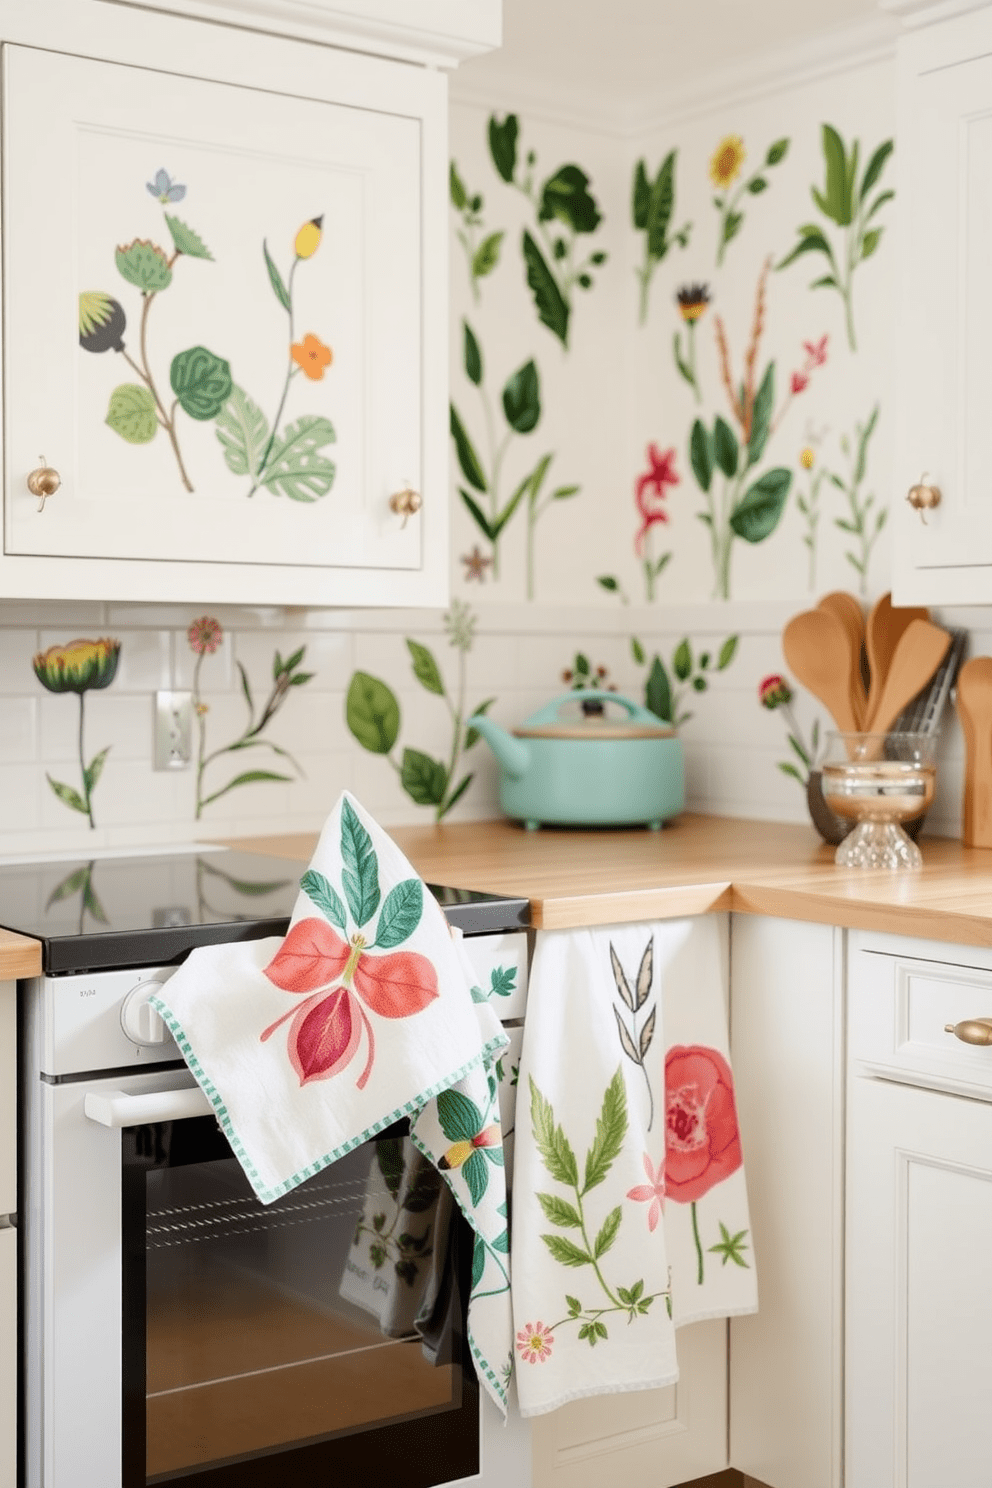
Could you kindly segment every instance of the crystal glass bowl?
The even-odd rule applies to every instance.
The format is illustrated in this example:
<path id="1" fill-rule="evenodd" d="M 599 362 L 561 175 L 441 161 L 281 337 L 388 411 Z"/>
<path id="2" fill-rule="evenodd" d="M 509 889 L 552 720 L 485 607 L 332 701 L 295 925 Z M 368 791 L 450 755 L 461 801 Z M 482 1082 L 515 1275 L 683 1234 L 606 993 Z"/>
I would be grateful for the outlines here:
<path id="1" fill-rule="evenodd" d="M 907 836 L 899 823 L 923 815 L 932 803 L 936 780 L 935 736 L 921 733 L 858 733 L 832 732 L 827 735 L 827 750 L 822 766 L 822 792 L 825 803 L 836 814 L 859 823 L 837 848 L 835 860 L 839 866 L 875 868 L 921 868 L 921 851 Z"/>

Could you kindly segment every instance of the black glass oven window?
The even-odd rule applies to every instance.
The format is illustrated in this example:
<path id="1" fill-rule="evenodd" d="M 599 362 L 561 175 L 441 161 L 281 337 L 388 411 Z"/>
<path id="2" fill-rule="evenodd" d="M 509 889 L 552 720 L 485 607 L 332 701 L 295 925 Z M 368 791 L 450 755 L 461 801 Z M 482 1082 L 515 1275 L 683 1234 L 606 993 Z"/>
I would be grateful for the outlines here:
<path id="1" fill-rule="evenodd" d="M 285 1469 L 294 1456 L 302 1469 L 333 1458 L 337 1470 L 353 1457 L 355 1467 L 343 1481 L 380 1483 L 393 1462 L 411 1488 L 447 1482 L 477 1470 L 478 1393 L 464 1357 L 463 1312 L 466 1229 L 441 1178 L 398 1128 L 362 1146 L 270 1206 L 261 1206 L 212 1118 L 133 1128 L 125 1133 L 125 1283 L 124 1488 L 187 1479 L 241 1485 L 296 1481 Z M 286 1456 L 275 1479 L 273 1453 Z M 245 1475 L 255 1460 L 259 1476 Z"/>

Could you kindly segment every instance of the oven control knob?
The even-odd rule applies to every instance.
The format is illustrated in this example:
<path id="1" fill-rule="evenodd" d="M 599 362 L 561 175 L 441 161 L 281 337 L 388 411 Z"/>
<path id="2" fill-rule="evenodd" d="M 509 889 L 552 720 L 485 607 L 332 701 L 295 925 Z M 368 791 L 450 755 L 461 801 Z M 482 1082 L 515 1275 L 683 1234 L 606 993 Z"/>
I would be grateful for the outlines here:
<path id="1" fill-rule="evenodd" d="M 158 1047 L 171 1041 L 171 1034 L 158 1012 L 149 1005 L 149 998 L 162 990 L 162 983 L 153 980 L 140 983 L 127 995 L 121 1007 L 121 1022 L 124 1033 L 135 1044 L 142 1047 Z"/>

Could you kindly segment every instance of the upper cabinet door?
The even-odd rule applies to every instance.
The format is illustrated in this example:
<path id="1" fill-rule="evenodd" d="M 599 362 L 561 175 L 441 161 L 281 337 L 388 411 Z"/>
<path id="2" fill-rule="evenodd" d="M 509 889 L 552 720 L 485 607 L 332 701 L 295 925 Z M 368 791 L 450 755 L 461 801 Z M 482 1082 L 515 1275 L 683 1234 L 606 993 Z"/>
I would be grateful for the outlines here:
<path id="1" fill-rule="evenodd" d="M 893 595 L 896 603 L 992 603 L 992 469 L 988 457 L 989 410 L 992 393 L 989 346 L 992 335 L 992 277 L 987 270 L 992 223 L 992 16 L 987 12 L 919 30 L 904 41 L 900 61 L 898 214 L 902 265 L 897 366 L 899 420 L 895 490 L 896 550 Z M 940 490 L 940 505 L 915 510 L 905 498 L 919 485 Z"/>
<path id="2" fill-rule="evenodd" d="M 444 82 L 426 71 L 360 58 L 365 94 L 340 102 L 302 75 L 298 94 L 12 46 L 4 48 L 4 212 L 5 494 L 0 593 L 287 603 L 436 603 L 446 584 L 445 385 L 437 370 L 445 317 L 443 241 Z M 42 504 L 26 482 L 42 459 L 61 476 L 61 488 Z M 394 497 L 409 490 L 424 498 L 425 512 L 405 513 Z"/>

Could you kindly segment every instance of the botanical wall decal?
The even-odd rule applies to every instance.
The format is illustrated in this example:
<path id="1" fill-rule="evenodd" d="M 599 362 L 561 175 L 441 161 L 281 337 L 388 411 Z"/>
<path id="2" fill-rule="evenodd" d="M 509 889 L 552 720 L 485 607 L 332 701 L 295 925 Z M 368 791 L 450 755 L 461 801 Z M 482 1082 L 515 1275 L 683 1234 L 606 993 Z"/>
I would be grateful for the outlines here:
<path id="1" fill-rule="evenodd" d="M 305 654 L 305 647 L 300 648 L 284 661 L 277 650 L 273 660 L 273 683 L 268 696 L 257 715 L 251 687 L 245 667 L 238 661 L 243 696 L 248 710 L 248 721 L 242 733 L 234 740 L 208 752 L 206 745 L 206 728 L 209 705 L 204 701 L 201 688 L 201 671 L 205 657 L 216 652 L 223 639 L 222 627 L 215 618 L 205 615 L 188 626 L 187 642 L 196 656 L 193 675 L 193 703 L 198 733 L 196 772 L 196 820 L 200 818 L 205 807 L 234 789 L 251 783 L 291 781 L 293 776 L 264 769 L 250 769 L 237 774 L 224 785 L 206 794 L 205 775 L 210 765 L 225 754 L 240 755 L 243 751 L 265 748 L 289 762 L 300 776 L 303 772 L 288 751 L 262 736 L 264 731 L 290 695 L 290 689 L 304 685 L 316 674 L 298 671 Z"/>
<path id="2" fill-rule="evenodd" d="M 698 402 L 702 402 L 702 392 L 697 379 L 695 335 L 697 322 L 704 314 L 710 301 L 709 285 L 702 283 L 694 283 L 680 287 L 675 296 L 681 318 L 685 324 L 686 346 L 683 353 L 681 332 L 677 330 L 673 337 L 673 354 L 676 367 L 680 374 L 692 388 Z"/>
<path id="3" fill-rule="evenodd" d="M 489 457 L 486 463 L 480 456 L 454 403 L 450 404 L 450 429 L 461 473 L 471 490 L 459 486 L 460 497 L 484 537 L 491 543 L 493 576 L 500 577 L 500 540 L 507 525 L 521 508 L 526 512 L 526 590 L 528 599 L 535 597 L 535 531 L 540 518 L 552 504 L 575 497 L 581 488 L 573 483 L 545 491 L 545 483 L 554 457 L 553 453 L 544 454 L 504 501 L 502 493 L 503 462 L 514 435 L 532 434 L 541 418 L 540 377 L 532 358 L 509 377 L 501 393 L 501 409 L 506 428 L 498 435 L 494 410 L 485 385 L 484 362 L 480 344 L 467 320 L 463 322 L 464 373 L 478 390 L 485 421 Z M 478 559 L 470 558 L 471 569 L 481 578 Z"/>
<path id="4" fill-rule="evenodd" d="M 55 780 L 46 771 L 46 777 L 53 792 L 68 807 L 87 816 L 91 830 L 95 826 L 92 798 L 111 747 L 105 747 L 86 765 L 84 741 L 84 702 L 87 691 L 106 689 L 111 685 L 117 673 L 121 643 L 115 639 L 103 638 L 95 641 L 80 639 L 63 646 L 57 645 L 33 657 L 33 669 L 38 679 L 47 690 L 54 693 L 73 692 L 79 697 L 78 751 L 82 782 L 82 791 Z"/>
<path id="5" fill-rule="evenodd" d="M 519 121 L 511 112 L 501 123 L 494 114 L 489 120 L 488 135 L 492 161 L 502 180 L 518 189 L 532 203 L 540 245 L 528 229 L 523 231 L 521 243 L 528 284 L 541 322 L 568 348 L 570 319 L 575 288 L 590 290 L 593 282 L 592 270 L 606 262 L 607 254 L 599 249 L 580 259 L 579 241 L 595 232 L 602 219 L 598 204 L 589 190 L 589 176 L 576 164 L 565 164 L 538 185 L 535 176 L 537 158 L 535 150 L 528 150 L 521 168 L 518 149 Z"/>
<path id="6" fill-rule="evenodd" d="M 631 652 L 636 665 L 648 667 L 644 687 L 644 702 L 646 707 L 660 718 L 679 728 L 695 716 L 684 708 L 684 699 L 690 691 L 698 695 L 708 691 L 710 674 L 727 670 L 736 655 L 739 639 L 738 635 L 731 635 L 724 640 L 714 662 L 713 654 L 705 649 L 694 651 L 690 637 L 685 637 L 675 646 L 668 668 L 657 651 L 648 662 L 646 649 L 636 637 L 631 637 Z"/>
<path id="7" fill-rule="evenodd" d="M 814 720 L 808 745 L 792 710 L 793 690 L 787 679 L 780 674 L 773 674 L 764 678 L 759 685 L 758 693 L 760 705 L 770 711 L 781 710 L 787 725 L 787 739 L 799 764 L 791 760 L 778 762 L 778 767 L 781 772 L 796 780 L 806 789 L 811 771 L 815 768 L 820 746 L 820 728 L 819 719 Z"/>
<path id="8" fill-rule="evenodd" d="M 862 494 L 862 488 L 867 470 L 868 446 L 877 424 L 880 409 L 876 403 L 865 425 L 856 424 L 853 439 L 844 434 L 840 441 L 841 450 L 849 462 L 846 475 L 828 472 L 830 481 L 847 499 L 849 515 L 835 519 L 835 526 L 850 537 L 854 546 L 845 550 L 845 558 L 858 574 L 859 592 L 865 598 L 868 592 L 868 572 L 873 550 L 887 520 L 888 508 L 878 506 L 874 494 Z"/>
<path id="9" fill-rule="evenodd" d="M 895 145 L 892 139 L 885 140 L 874 150 L 862 177 L 858 179 L 860 144 L 856 138 L 848 152 L 840 133 L 829 124 L 824 124 L 820 133 L 825 164 L 825 183 L 822 191 L 815 186 L 810 189 L 814 202 L 824 217 L 842 229 L 842 238 L 835 251 L 823 228 L 812 222 L 798 227 L 799 241 L 776 268 L 783 269 L 807 252 L 821 252 L 828 260 L 829 272 L 811 283 L 810 288 L 834 288 L 844 301 L 846 327 L 851 351 L 856 349 L 853 309 L 853 277 L 855 269 L 877 250 L 883 231 L 882 227 L 868 225 L 882 207 L 895 196 L 893 190 L 884 190 L 869 201 Z"/>
<path id="10" fill-rule="evenodd" d="M 675 175 L 677 152 L 672 149 L 664 159 L 652 179 L 648 174 L 645 160 L 639 159 L 634 170 L 632 193 L 632 218 L 634 229 L 644 234 L 643 262 L 636 270 L 640 288 L 639 303 L 639 323 L 644 326 L 647 319 L 649 286 L 654 272 L 675 242 L 684 249 L 688 246 L 692 225 L 689 221 L 669 235 L 675 207 Z"/>
<path id="11" fill-rule="evenodd" d="M 502 241 L 505 234 L 502 230 L 488 233 L 479 239 L 476 232 L 484 230 L 483 218 L 484 200 L 482 194 L 469 192 L 459 174 L 456 164 L 452 159 L 449 169 L 449 194 L 452 205 L 461 217 L 462 225 L 456 234 L 465 254 L 472 293 L 476 304 L 481 300 L 479 281 L 493 272 L 498 265 Z"/>
<path id="12" fill-rule="evenodd" d="M 808 474 L 808 482 L 805 490 L 797 490 L 796 505 L 806 527 L 802 541 L 809 551 L 808 572 L 808 586 L 811 591 L 816 587 L 818 529 L 820 517 L 820 491 L 826 472 L 825 467 L 816 464 L 816 454 L 811 445 L 806 445 L 801 452 L 799 462 L 802 471 Z"/>
<path id="13" fill-rule="evenodd" d="M 440 822 L 466 791 L 474 776 L 469 772 L 455 782 L 463 755 L 477 743 L 479 735 L 474 728 L 465 729 L 465 718 L 489 710 L 496 698 L 490 698 L 466 712 L 466 659 L 474 642 L 476 620 L 468 606 L 456 600 L 443 618 L 449 642 L 457 654 L 457 681 L 450 692 L 431 650 L 413 639 L 406 640 L 416 678 L 427 691 L 445 700 L 451 722 L 451 745 L 447 763 L 416 749 L 404 748 L 399 762 L 392 756 L 401 728 L 400 704 L 390 687 L 382 680 L 360 670 L 352 675 L 346 698 L 346 721 L 349 729 L 363 749 L 385 756 L 396 771 L 402 787 L 415 803 L 435 807 L 435 820 Z"/>
<path id="14" fill-rule="evenodd" d="M 786 158 L 790 142 L 788 138 L 778 139 L 769 147 L 761 166 L 750 175 L 741 181 L 736 190 L 730 190 L 741 175 L 746 156 L 743 138 L 739 135 L 727 135 L 720 142 L 710 161 L 709 174 L 713 184 L 721 194 L 714 197 L 713 202 L 719 216 L 716 262 L 718 267 L 722 264 L 726 247 L 739 234 L 745 219 L 741 204 L 744 195 L 757 196 L 765 191 L 769 184 L 766 173 Z"/>

